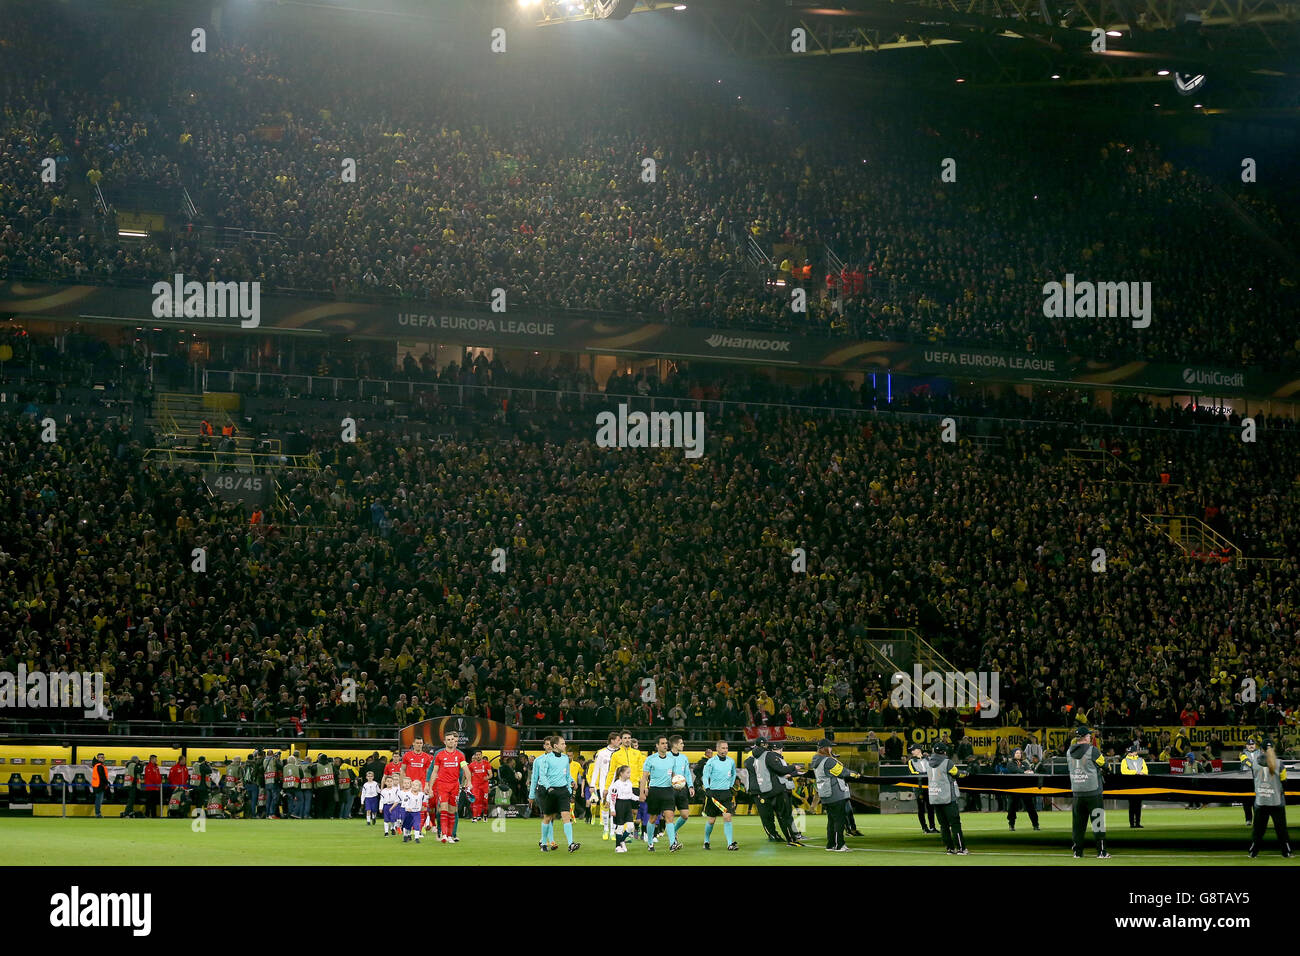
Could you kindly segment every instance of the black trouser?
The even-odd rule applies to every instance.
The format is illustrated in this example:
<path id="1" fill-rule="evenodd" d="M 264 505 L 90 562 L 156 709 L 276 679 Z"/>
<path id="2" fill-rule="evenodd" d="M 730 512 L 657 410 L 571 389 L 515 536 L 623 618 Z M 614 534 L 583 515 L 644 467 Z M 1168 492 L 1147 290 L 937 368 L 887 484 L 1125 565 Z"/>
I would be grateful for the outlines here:
<path id="1" fill-rule="evenodd" d="M 774 815 L 781 830 L 785 835 L 787 842 L 793 842 L 796 834 L 793 818 L 793 805 L 790 791 L 781 786 L 774 790 L 771 800 Z"/>
<path id="2" fill-rule="evenodd" d="M 145 798 L 146 816 L 152 818 L 158 818 L 161 799 L 161 792 L 158 788 L 145 791 Z"/>
<path id="3" fill-rule="evenodd" d="M 1080 853 L 1083 848 L 1085 831 L 1090 828 L 1094 812 L 1097 814 L 1097 827 L 1092 830 L 1099 854 L 1105 850 L 1104 799 L 1102 793 L 1090 794 L 1077 794 L 1073 794 L 1072 812 L 1072 849 Z"/>
<path id="4" fill-rule="evenodd" d="M 928 797 L 928 788 L 925 784 L 917 790 L 917 812 L 921 827 L 923 831 L 936 829 L 936 814 L 935 809 L 930 803 Z M 928 815 L 928 827 L 927 824 L 927 813 Z"/>
<path id="5" fill-rule="evenodd" d="M 758 812 L 764 831 L 770 839 L 778 839 L 772 803 L 771 799 L 759 793 L 752 795 L 752 801 Z"/>
<path id="6" fill-rule="evenodd" d="M 1252 822 L 1253 810 L 1255 805 L 1253 796 L 1247 800 L 1243 801 L 1243 807 L 1245 820 L 1248 824 Z"/>
<path id="7" fill-rule="evenodd" d="M 848 800 L 840 800 L 835 802 L 823 804 L 826 812 L 827 822 L 827 833 L 826 848 L 835 849 L 846 845 L 845 840 Z"/>
<path id="8" fill-rule="evenodd" d="M 1272 819 L 1277 837 L 1284 851 L 1289 849 L 1289 837 L 1286 818 L 1285 805 L 1274 806 L 1256 805 L 1254 808 L 1252 832 L 1252 849 L 1257 851 L 1266 832 L 1269 820 Z"/>
<path id="9" fill-rule="evenodd" d="M 1129 808 L 1128 812 L 1129 818 L 1129 826 L 1132 827 L 1140 826 L 1142 809 L 1142 800 L 1135 798 L 1128 801 Z"/>
<path id="10" fill-rule="evenodd" d="M 132 785 L 127 788 L 125 808 L 125 815 L 129 817 L 135 815 L 135 808 L 137 800 L 137 785 Z"/>
<path id="11" fill-rule="evenodd" d="M 954 802 L 932 806 L 936 813 L 944 844 L 946 849 L 960 850 L 964 848 L 959 806 L 954 799 Z"/>
<path id="12" fill-rule="evenodd" d="M 1024 794 L 1007 794 L 1007 818 L 1010 825 L 1014 827 L 1018 810 L 1023 809 L 1027 814 L 1031 823 L 1036 829 L 1039 825 L 1039 821 L 1037 811 L 1034 806 L 1033 796 Z"/>

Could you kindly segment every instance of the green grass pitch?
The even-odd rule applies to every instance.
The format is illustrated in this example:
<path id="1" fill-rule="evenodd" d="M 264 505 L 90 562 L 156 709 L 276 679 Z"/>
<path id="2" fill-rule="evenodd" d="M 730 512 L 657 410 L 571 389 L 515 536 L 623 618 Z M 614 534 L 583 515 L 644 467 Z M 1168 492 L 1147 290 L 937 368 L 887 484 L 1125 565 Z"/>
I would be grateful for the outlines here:
<path id="1" fill-rule="evenodd" d="M 614 854 L 612 842 L 602 841 L 597 827 L 575 822 L 580 851 L 544 854 L 538 849 L 539 822 L 532 819 L 460 824 L 460 844 L 442 845 L 426 836 L 423 845 L 406 844 L 359 820 L 274 821 L 212 820 L 198 833 L 189 819 L 0 818 L 0 863 L 7 865 L 369 865 L 724 866 L 748 865 L 887 866 L 932 865 L 961 866 L 1159 866 L 1163 865 L 1264 866 L 1284 864 L 1271 828 L 1259 859 L 1248 860 L 1249 831 L 1238 806 L 1191 811 L 1157 806 L 1144 810 L 1144 830 L 1129 830 L 1124 810 L 1108 811 L 1110 861 L 1096 861 L 1090 843 L 1082 860 L 1074 860 L 1069 851 L 1069 813 L 1060 811 L 1041 814 L 1042 830 L 1034 833 L 1023 815 L 1010 833 L 1003 813 L 963 813 L 969 857 L 946 856 L 939 836 L 922 835 L 914 815 L 858 815 L 864 837 L 848 839 L 853 853 L 825 852 L 825 817 L 809 816 L 805 822 L 810 845 L 802 850 L 765 842 L 757 818 L 739 817 L 735 823 L 740 852 L 725 851 L 721 821 L 715 827 L 712 851 L 702 850 L 704 822 L 694 816 L 682 834 L 683 850 L 670 855 L 663 839 L 654 853 L 634 841 L 626 854 Z"/>

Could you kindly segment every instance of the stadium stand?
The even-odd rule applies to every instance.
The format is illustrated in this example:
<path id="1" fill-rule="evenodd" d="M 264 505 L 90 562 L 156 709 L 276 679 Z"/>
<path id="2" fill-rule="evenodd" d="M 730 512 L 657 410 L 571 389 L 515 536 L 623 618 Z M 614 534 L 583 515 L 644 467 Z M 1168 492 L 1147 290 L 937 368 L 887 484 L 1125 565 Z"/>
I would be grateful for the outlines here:
<path id="1" fill-rule="evenodd" d="M 294 733 L 328 724 L 406 724 L 433 712 L 478 714 L 518 725 L 661 723 L 677 704 L 715 728 L 760 723 L 890 726 L 901 718 L 861 648 L 868 627 L 914 627 L 963 667 L 1001 671 L 1005 711 L 1052 723 L 1083 709 L 1114 725 L 1175 721 L 1190 707 L 1203 722 L 1268 724 L 1294 720 L 1297 617 L 1294 600 L 1297 432 L 1269 428 L 1263 455 L 1243 447 L 1227 425 L 1132 426 L 969 418 L 982 440 L 943 447 L 931 418 L 891 412 L 839 413 L 732 405 L 709 419 L 709 456 L 694 462 L 675 450 L 647 459 L 593 447 L 594 414 L 556 410 L 502 426 L 493 409 L 455 408 L 455 419 L 475 437 L 436 437 L 427 422 L 368 426 L 359 445 L 341 446 L 335 427 L 345 404 L 316 401 L 320 424 L 303 425 L 322 469 L 276 472 L 283 500 L 263 524 L 250 525 L 246 510 L 213 501 L 196 465 L 168 468 L 148 459 L 123 424 L 75 420 L 52 446 L 41 446 L 35 414 L 2 418 L 4 463 L 23 477 L 3 490 L 3 522 L 12 531 L 0 564 L 13 596 L 0 611 L 0 627 L 16 635 L 4 665 L 110 674 L 114 717 L 188 725 L 253 722 Z M 1238 557 L 1185 554 L 1150 518 L 1194 514 L 1240 548 Z M 1072 448 L 1104 453 L 1124 473 L 1081 472 Z M 1231 691 L 1245 674 L 1268 676 L 1258 703 L 1242 703 Z M 635 692 L 644 675 L 657 679 L 661 702 L 646 713 Z M 813 557 L 807 577 L 789 573 L 789 551 L 799 545 Z M 1099 543 L 1111 555 L 1107 574 L 1091 573 L 1087 555 Z M 208 548 L 207 574 L 184 571 L 194 546 Z M 361 676 L 356 703 L 340 700 L 341 676 Z M 509 548 L 507 573 L 488 573 L 491 548 Z"/>
<path id="2" fill-rule="evenodd" d="M 582 76 L 535 89 L 509 66 L 471 79 L 421 50 L 377 52 L 364 37 L 311 30 L 231 35 L 197 62 L 162 23 L 107 16 L 77 24 L 85 57 L 51 57 L 44 72 L 15 55 L 4 73 L 9 164 L 0 216 L 0 276 L 143 284 L 174 273 L 263 282 L 265 292 L 310 292 L 484 306 L 492 288 L 507 288 L 515 305 L 731 328 L 797 329 L 840 335 L 1072 350 L 1081 355 L 1295 367 L 1297 355 L 1296 293 L 1285 251 L 1258 238 L 1282 234 L 1282 218 L 1266 196 L 1237 197 L 1200 173 L 1176 166 L 1151 144 L 1119 142 L 1072 128 L 1078 147 L 1062 155 L 1038 129 L 1012 121 L 976 129 L 887 107 L 851 125 L 813 109 L 775 117 L 761 106 L 743 108 L 718 90 L 667 73 L 641 91 L 592 86 Z M 1068 274 L 1151 281 L 1159 320 L 1148 329 L 1044 318 L 1042 285 Z M 42 35 L 35 8 L 7 4 L 26 58 L 57 52 Z M 39 155 L 63 156 L 57 189 L 32 180 L 30 159 Z M 153 216 L 169 220 L 145 239 L 123 243 L 118 228 Z M 934 182 L 939 159 L 962 156 L 961 188 Z M 806 317 L 789 311 L 788 283 L 804 284 L 814 294 Z M 339 183 L 339 163 L 357 157 L 364 168 L 356 183 Z M 656 184 L 640 183 L 641 160 L 649 154 L 662 168 Z M 111 98 L 95 91 L 103 74 L 120 79 Z"/>

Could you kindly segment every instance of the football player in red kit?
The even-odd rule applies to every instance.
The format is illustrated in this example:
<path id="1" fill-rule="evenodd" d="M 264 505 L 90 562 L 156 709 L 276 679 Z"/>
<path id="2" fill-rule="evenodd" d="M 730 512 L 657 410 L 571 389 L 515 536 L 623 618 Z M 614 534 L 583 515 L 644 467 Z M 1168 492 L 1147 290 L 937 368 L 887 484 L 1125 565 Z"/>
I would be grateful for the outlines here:
<path id="1" fill-rule="evenodd" d="M 424 749 L 424 740 L 416 738 L 413 743 L 413 749 L 408 751 L 403 755 L 401 763 L 401 771 L 405 777 L 417 781 L 422 789 L 429 778 L 429 771 L 432 761 L 432 755 Z"/>
<path id="2" fill-rule="evenodd" d="M 383 776 L 392 778 L 392 786 L 399 786 L 400 782 L 401 764 L 398 759 L 397 754 L 392 754 L 384 767 Z"/>
<path id="3" fill-rule="evenodd" d="M 476 821 L 486 819 L 488 808 L 488 796 L 491 774 L 491 764 L 485 760 L 481 751 L 475 751 L 471 761 L 468 766 L 471 784 L 471 794 L 474 800 L 472 819 Z"/>
<path id="4" fill-rule="evenodd" d="M 457 819 L 457 803 L 461 788 L 468 785 L 468 765 L 462 752 L 457 748 L 458 734 L 451 732 L 444 737 L 444 749 L 437 751 L 434 756 L 434 796 L 440 821 L 440 843 L 454 843 L 459 841 L 455 834 Z"/>

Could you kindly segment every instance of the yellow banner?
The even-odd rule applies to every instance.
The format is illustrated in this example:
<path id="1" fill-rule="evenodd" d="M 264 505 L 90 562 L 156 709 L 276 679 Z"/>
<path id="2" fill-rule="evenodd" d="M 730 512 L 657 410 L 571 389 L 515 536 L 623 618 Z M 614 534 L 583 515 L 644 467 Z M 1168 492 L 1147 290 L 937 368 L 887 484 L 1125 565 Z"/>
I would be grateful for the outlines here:
<path id="1" fill-rule="evenodd" d="M 1046 753 L 1061 753 L 1073 738 L 1074 727 L 1025 728 L 1021 727 L 984 727 L 976 723 L 965 727 L 965 738 L 970 741 L 976 754 L 982 757 L 990 757 L 995 753 L 998 739 L 1004 739 L 1010 752 L 1023 745 L 1026 737 L 1032 738 L 1042 745 Z M 1235 726 L 1207 725 L 1188 727 L 1177 725 L 1165 725 L 1144 728 L 1144 741 L 1159 756 L 1158 742 L 1166 732 L 1171 739 L 1182 735 L 1192 749 L 1201 750 L 1207 748 L 1212 737 L 1216 735 L 1222 740 L 1225 758 L 1235 759 L 1249 737 L 1260 739 L 1265 735 L 1258 728 Z M 917 728 L 906 731 L 876 731 L 882 743 L 891 737 L 902 738 L 905 745 L 919 743 L 927 747 L 941 737 L 941 732 L 933 728 Z M 1128 732 L 1120 729 L 1108 730 L 1103 728 L 1098 732 L 1103 751 L 1112 748 L 1121 754 L 1131 741 Z M 1273 733 L 1274 738 L 1286 735 L 1289 741 L 1295 732 L 1289 728 L 1278 728 Z M 948 739 L 947 731 L 942 731 L 943 739 Z"/>
<path id="2" fill-rule="evenodd" d="M 982 757 L 993 755 L 999 738 L 1006 742 L 1010 751 L 1022 745 L 1026 736 L 1041 739 L 1041 731 L 1030 731 L 1020 727 L 992 726 L 985 728 L 978 725 L 965 727 L 965 739 L 970 740 L 976 754 Z M 915 728 L 905 731 L 876 731 L 882 747 L 889 738 L 900 738 L 906 748 L 913 744 L 919 744 L 927 749 L 936 741 L 942 739 L 951 743 L 952 737 L 947 730 L 941 731 L 935 728 Z"/>

